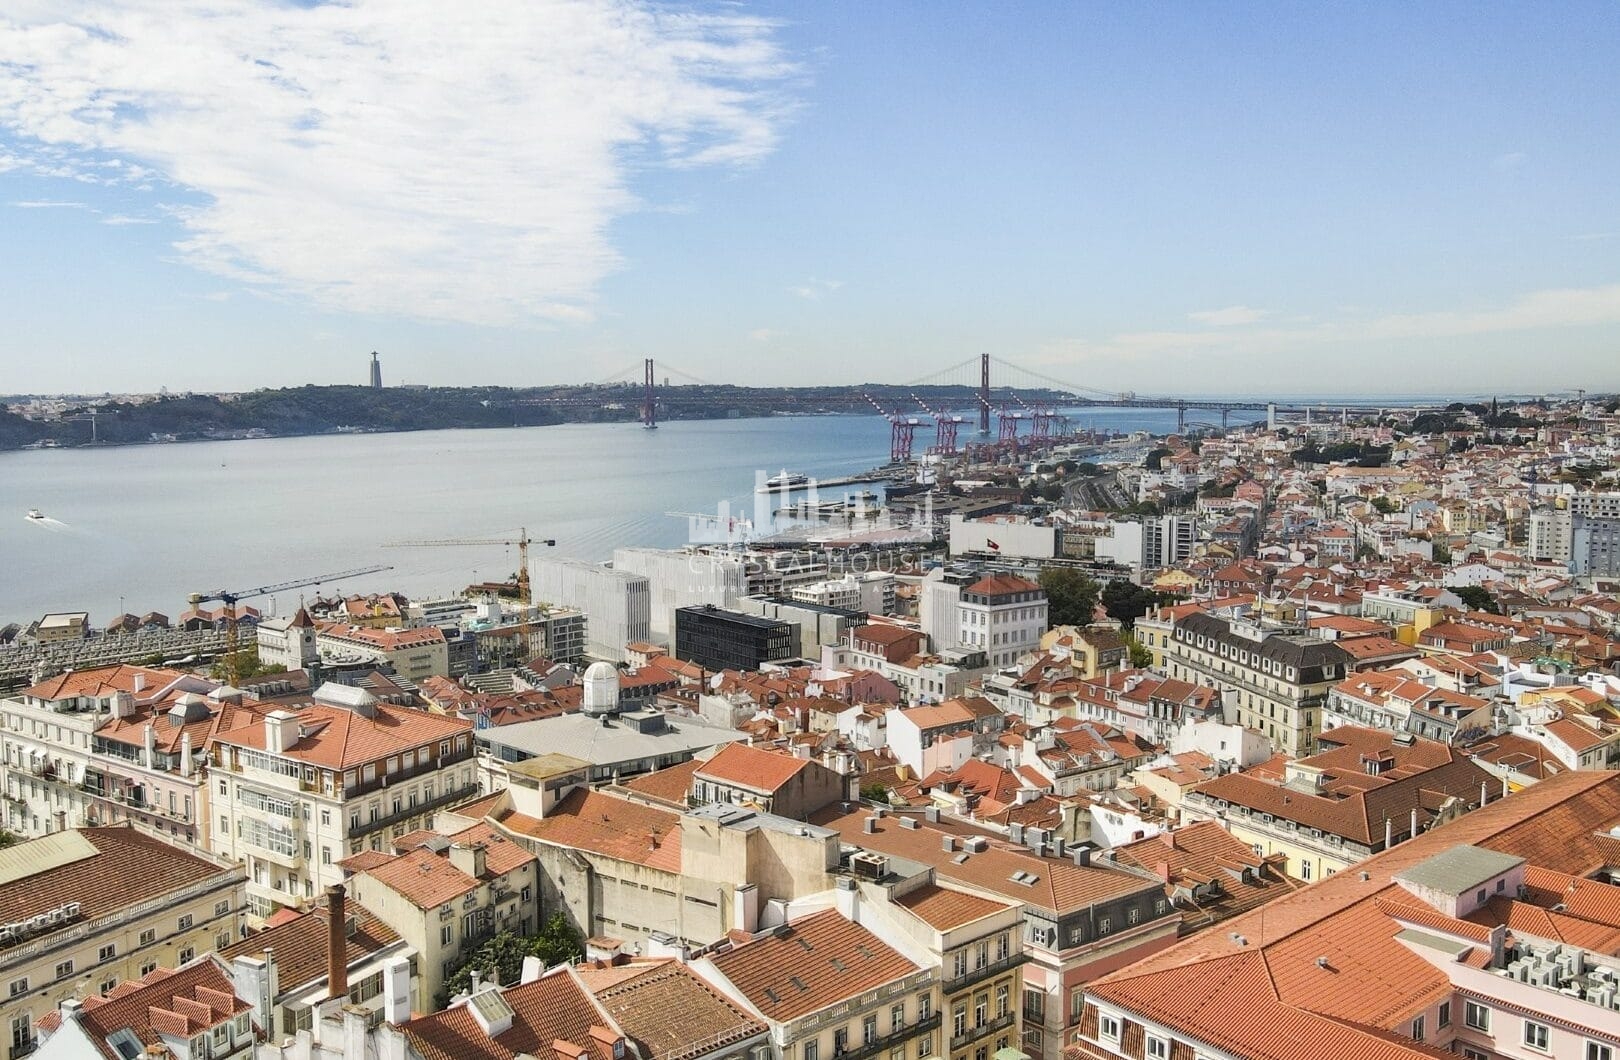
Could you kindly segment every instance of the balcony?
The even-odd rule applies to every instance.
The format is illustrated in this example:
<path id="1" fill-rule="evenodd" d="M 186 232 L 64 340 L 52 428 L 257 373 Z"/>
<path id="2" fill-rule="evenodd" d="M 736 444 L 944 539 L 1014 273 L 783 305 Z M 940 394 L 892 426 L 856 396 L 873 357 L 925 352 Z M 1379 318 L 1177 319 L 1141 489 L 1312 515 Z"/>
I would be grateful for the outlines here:
<path id="1" fill-rule="evenodd" d="M 996 1032 L 1012 1026 L 1016 1020 L 1016 1013 L 1010 1012 L 979 1025 L 967 1028 L 961 1034 L 953 1035 L 950 1040 L 949 1049 L 953 1052 Z"/>
<path id="2" fill-rule="evenodd" d="M 901 1045 L 922 1034 L 931 1032 L 939 1027 L 942 1019 L 941 1013 L 935 1013 L 928 1017 L 904 1026 L 886 1035 L 833 1054 L 835 1060 L 866 1060 L 886 1054 L 891 1048 Z"/>
<path id="3" fill-rule="evenodd" d="M 349 830 L 349 839 L 359 838 L 386 828 L 401 821 L 425 814 L 477 794 L 478 789 L 476 783 L 447 791 L 431 800 L 419 802 L 415 805 L 405 805 L 398 811 L 382 815 L 374 820 L 364 821 Z"/>
<path id="4" fill-rule="evenodd" d="M 1029 959 L 1027 953 L 1019 951 L 984 966 L 967 972 L 960 977 L 946 979 L 943 985 L 944 991 L 948 995 L 969 989 L 979 983 L 1022 965 Z"/>

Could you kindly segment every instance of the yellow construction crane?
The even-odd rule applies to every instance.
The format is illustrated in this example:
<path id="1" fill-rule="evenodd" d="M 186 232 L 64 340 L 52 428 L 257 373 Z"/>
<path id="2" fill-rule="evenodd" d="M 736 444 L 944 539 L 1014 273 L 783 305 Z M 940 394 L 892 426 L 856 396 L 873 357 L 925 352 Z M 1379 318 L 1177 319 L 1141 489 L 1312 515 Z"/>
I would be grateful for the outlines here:
<path id="1" fill-rule="evenodd" d="M 454 538 L 419 540 L 389 543 L 382 546 L 388 548 L 448 547 L 517 547 L 519 554 L 519 567 L 516 575 L 520 601 L 526 609 L 531 602 L 529 583 L 528 551 L 530 544 L 542 544 L 549 547 L 555 547 L 556 539 L 532 539 L 527 535 L 526 528 L 521 528 L 516 539 L 474 539 Z"/>
<path id="2" fill-rule="evenodd" d="M 208 594 L 194 593 L 189 595 L 189 603 L 194 610 L 203 602 L 218 600 L 226 606 L 226 669 L 229 682 L 233 684 L 241 678 L 238 651 L 238 601 L 268 595 L 287 590 L 318 585 L 328 582 L 391 570 L 392 566 L 379 565 L 300 579 L 239 591 L 221 590 Z"/>
<path id="3" fill-rule="evenodd" d="M 519 567 L 516 578 L 521 611 L 519 626 L 519 660 L 528 658 L 530 650 L 530 613 L 532 600 L 528 559 L 528 552 L 530 544 L 540 544 L 553 548 L 557 542 L 554 538 L 530 539 L 525 528 L 519 528 L 519 535 L 514 539 L 465 539 L 461 538 L 433 539 L 390 543 L 383 546 L 391 548 L 444 547 L 517 547 L 519 555 Z"/>

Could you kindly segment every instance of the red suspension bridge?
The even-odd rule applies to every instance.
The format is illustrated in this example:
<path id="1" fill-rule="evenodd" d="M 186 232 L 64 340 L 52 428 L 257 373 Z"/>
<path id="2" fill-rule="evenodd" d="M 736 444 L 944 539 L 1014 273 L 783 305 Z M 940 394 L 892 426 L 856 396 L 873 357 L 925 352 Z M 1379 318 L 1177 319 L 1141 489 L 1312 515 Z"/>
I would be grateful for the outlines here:
<path id="1" fill-rule="evenodd" d="M 1234 412 L 1263 412 L 1273 424 L 1279 417 L 1347 418 L 1383 415 L 1390 407 L 1337 403 L 1310 404 L 1279 403 L 1257 398 L 1192 398 L 1110 390 L 1070 381 L 983 353 L 904 384 L 791 388 L 793 407 L 806 412 L 855 412 L 868 405 L 891 423 L 891 459 L 897 463 L 911 460 L 919 432 L 932 428 L 933 442 L 925 448 L 929 455 L 952 455 L 973 446 L 1016 449 L 1072 437 L 1070 417 L 1062 410 L 1113 407 L 1176 410 L 1179 431 L 1190 425 L 1214 427 L 1212 415 L 1189 419 L 1188 414 L 1218 414 L 1223 429 Z M 788 388 L 742 388 L 710 383 L 672 366 L 648 358 L 590 387 L 558 387 L 532 400 L 554 406 L 634 408 L 643 427 L 656 428 L 660 416 L 722 401 L 747 414 L 779 411 L 780 399 L 770 408 L 748 395 L 779 395 Z M 604 405 L 601 389 L 617 388 L 616 401 Z M 978 441 L 966 440 L 976 422 Z"/>

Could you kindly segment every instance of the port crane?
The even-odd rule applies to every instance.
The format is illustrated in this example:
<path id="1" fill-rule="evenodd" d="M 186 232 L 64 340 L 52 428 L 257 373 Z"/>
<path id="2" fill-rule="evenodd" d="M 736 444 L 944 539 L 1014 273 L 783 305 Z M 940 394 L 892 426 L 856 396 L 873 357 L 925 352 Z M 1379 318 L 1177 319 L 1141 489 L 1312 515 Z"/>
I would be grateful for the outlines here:
<path id="1" fill-rule="evenodd" d="M 342 579 L 378 573 L 393 569 L 388 565 L 376 565 L 367 567 L 325 574 L 242 590 L 220 590 L 210 593 L 193 593 L 187 598 L 193 610 L 204 602 L 220 600 L 226 607 L 226 665 L 228 680 L 233 684 L 240 679 L 240 660 L 238 654 L 239 633 L 237 603 L 242 600 L 271 595 L 292 589 L 314 586 Z"/>
<path id="2" fill-rule="evenodd" d="M 967 421 L 963 416 L 946 414 L 930 407 L 921 397 L 914 392 L 911 397 L 936 420 L 936 444 L 929 450 L 930 454 L 953 455 L 957 452 L 957 436 L 961 425 Z"/>
<path id="3" fill-rule="evenodd" d="M 918 418 L 906 416 L 897 410 L 891 410 L 886 408 L 868 393 L 862 394 L 875 410 L 889 420 L 891 427 L 891 464 L 908 464 L 911 460 L 915 433 L 921 422 Z"/>

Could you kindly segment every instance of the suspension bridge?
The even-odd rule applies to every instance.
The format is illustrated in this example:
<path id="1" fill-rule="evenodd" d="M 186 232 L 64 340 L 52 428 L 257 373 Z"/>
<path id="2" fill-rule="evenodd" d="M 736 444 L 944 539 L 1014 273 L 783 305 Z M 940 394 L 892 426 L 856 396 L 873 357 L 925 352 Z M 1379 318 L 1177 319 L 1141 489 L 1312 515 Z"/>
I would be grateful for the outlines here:
<path id="1" fill-rule="evenodd" d="M 817 387 L 738 387 L 702 379 L 649 357 L 595 384 L 583 387 L 557 387 L 532 400 L 557 407 L 611 407 L 624 413 L 633 409 L 644 428 L 656 428 L 661 417 L 715 403 L 717 395 L 741 414 L 767 414 L 780 408 L 776 395 L 791 388 L 796 408 L 808 412 L 858 412 L 870 407 L 891 422 L 891 457 L 896 464 L 911 460 L 918 434 L 932 428 L 935 437 L 926 452 L 950 456 L 974 445 L 1013 449 L 1071 437 L 1067 410 L 1108 407 L 1175 410 L 1179 432 L 1189 427 L 1226 429 L 1233 413 L 1261 412 L 1272 426 L 1283 420 L 1381 417 L 1397 407 L 1347 403 L 1281 403 L 1261 398 L 1196 398 L 1111 390 L 1067 380 L 982 353 L 909 382 Z M 1403 404 L 1397 408 L 1410 414 L 1415 408 Z"/>

